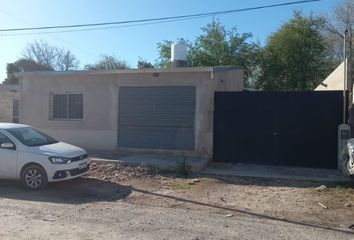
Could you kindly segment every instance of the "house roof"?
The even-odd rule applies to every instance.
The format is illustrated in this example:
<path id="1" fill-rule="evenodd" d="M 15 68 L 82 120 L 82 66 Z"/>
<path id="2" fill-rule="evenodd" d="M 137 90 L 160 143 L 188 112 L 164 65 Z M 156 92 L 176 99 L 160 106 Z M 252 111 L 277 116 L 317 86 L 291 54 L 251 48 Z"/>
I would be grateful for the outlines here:
<path id="1" fill-rule="evenodd" d="M 336 90 L 343 90 L 344 88 L 344 61 L 324 80 L 319 86 L 316 87 L 315 91 L 319 91 Z"/>
<path id="2" fill-rule="evenodd" d="M 237 70 L 243 70 L 243 67 L 231 66 L 217 66 L 215 67 L 188 67 L 170 68 L 148 69 L 130 69 L 108 70 L 86 70 L 64 71 L 48 71 L 26 72 L 21 72 L 15 73 L 15 77 L 34 77 L 39 76 L 37 77 L 52 76 L 60 76 L 64 75 L 68 76 L 83 75 L 91 75 L 114 74 L 128 74 L 151 73 L 170 73 L 193 72 L 211 72 L 209 73 L 218 72 L 223 72 Z"/>

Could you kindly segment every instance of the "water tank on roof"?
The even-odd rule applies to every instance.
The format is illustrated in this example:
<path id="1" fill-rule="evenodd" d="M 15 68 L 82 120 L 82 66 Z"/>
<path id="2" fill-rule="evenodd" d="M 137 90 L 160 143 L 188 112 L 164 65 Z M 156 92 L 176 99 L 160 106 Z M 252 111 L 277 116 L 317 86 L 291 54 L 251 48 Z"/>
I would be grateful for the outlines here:
<path id="1" fill-rule="evenodd" d="M 172 66 L 175 67 L 187 67 L 187 46 L 185 43 L 181 42 L 177 43 L 175 43 L 171 45 L 171 58 Z"/>

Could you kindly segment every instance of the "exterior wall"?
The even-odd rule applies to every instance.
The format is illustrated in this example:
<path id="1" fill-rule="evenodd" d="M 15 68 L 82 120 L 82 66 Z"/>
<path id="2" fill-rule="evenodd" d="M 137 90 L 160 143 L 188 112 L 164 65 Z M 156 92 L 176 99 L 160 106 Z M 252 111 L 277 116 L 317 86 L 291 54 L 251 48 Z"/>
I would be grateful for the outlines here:
<path id="1" fill-rule="evenodd" d="M 319 86 L 314 90 L 317 91 L 324 91 L 339 90 L 343 90 L 344 86 L 344 62 L 342 62 Z"/>
<path id="2" fill-rule="evenodd" d="M 18 99 L 17 85 L 0 85 L 0 122 L 12 122 L 13 120 L 13 101 L 14 99 Z"/>
<path id="3" fill-rule="evenodd" d="M 164 152 L 193 155 L 203 155 L 212 157 L 214 91 L 241 91 L 243 86 L 243 70 L 217 71 L 210 71 L 210 67 L 203 71 L 191 71 L 189 67 L 187 71 L 162 71 L 156 70 L 159 76 L 150 71 L 142 71 L 138 72 L 130 71 L 111 73 L 99 73 L 51 74 L 40 76 L 23 75 L 20 81 L 20 122 L 31 125 L 48 133 L 60 140 L 93 150 L 117 150 L 118 125 L 119 87 L 124 86 L 196 86 L 195 145 L 195 151 L 150 150 L 128 149 L 132 151 L 141 151 Z M 49 95 L 51 91 L 56 92 L 69 91 L 82 92 L 84 100 L 83 107 L 83 121 L 57 121 L 49 120 Z"/>

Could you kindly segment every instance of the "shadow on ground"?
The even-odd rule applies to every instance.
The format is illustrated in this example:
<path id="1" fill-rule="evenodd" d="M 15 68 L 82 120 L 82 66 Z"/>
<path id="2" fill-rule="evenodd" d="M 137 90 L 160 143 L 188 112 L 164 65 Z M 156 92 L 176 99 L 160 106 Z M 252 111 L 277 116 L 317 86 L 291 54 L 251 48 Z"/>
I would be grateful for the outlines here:
<path id="1" fill-rule="evenodd" d="M 55 183 L 51 183 L 46 189 L 38 191 L 30 191 L 23 188 L 19 182 L 0 180 L 0 199 L 3 198 L 21 200 L 58 203 L 71 204 L 81 204 L 93 202 L 108 201 L 115 201 L 126 198 L 132 191 L 130 187 L 120 185 L 112 182 L 89 178 L 79 178 L 77 179 Z"/>

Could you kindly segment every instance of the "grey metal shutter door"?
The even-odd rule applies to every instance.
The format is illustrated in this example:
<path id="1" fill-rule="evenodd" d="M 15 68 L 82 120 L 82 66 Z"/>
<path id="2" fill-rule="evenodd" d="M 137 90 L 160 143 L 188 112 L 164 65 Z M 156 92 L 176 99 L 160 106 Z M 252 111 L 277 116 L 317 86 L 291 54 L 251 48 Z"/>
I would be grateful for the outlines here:
<path id="1" fill-rule="evenodd" d="M 143 148 L 152 149 L 192 150 L 193 150 L 195 141 L 194 130 L 196 92 L 194 86 L 176 86 L 171 87 L 121 87 L 119 91 L 119 116 L 118 143 L 119 147 Z"/>

